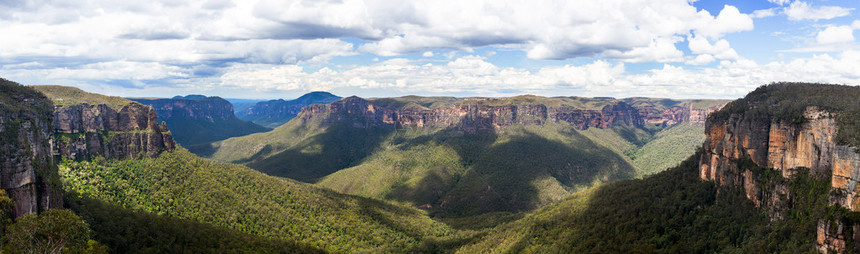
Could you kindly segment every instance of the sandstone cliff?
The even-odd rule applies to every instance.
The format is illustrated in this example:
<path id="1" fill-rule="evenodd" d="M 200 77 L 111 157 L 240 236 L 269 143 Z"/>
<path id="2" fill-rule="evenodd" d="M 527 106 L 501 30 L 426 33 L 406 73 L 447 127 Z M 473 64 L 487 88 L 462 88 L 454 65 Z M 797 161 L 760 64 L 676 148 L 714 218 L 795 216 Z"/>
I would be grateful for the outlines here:
<path id="1" fill-rule="evenodd" d="M 51 155 L 52 122 L 51 103 L 46 97 L 33 90 L 5 80 L 0 79 L 0 142 L 0 185 L 14 202 L 13 216 L 17 217 L 25 214 L 38 212 L 51 208 L 62 207 L 61 187 L 57 175 L 57 168 Z"/>
<path id="2" fill-rule="evenodd" d="M 71 159 L 88 159 L 97 155 L 106 158 L 136 158 L 142 156 L 154 157 L 163 151 L 175 149 L 175 144 L 171 134 L 164 123 L 159 125 L 157 115 L 151 107 L 132 102 L 128 104 L 114 108 L 104 104 L 95 105 L 83 104 L 55 107 L 53 127 L 55 134 L 54 155 L 67 156 Z"/>
<path id="3" fill-rule="evenodd" d="M 155 156 L 163 151 L 175 149 L 175 143 L 171 133 L 163 123 L 159 124 L 156 112 L 150 107 L 118 97 L 89 93 L 77 88 L 61 86 L 32 86 L 36 90 L 41 92 L 54 102 L 53 121 L 52 127 L 54 134 L 53 155 L 66 156 L 71 159 L 88 159 L 97 155 L 106 158 L 122 159 L 127 158 L 137 158 L 141 156 Z"/>
<path id="4" fill-rule="evenodd" d="M 616 101 L 603 107 L 599 110 L 584 109 L 567 105 L 555 106 L 548 106 L 544 104 L 516 104 L 488 105 L 480 100 L 468 99 L 447 105 L 433 108 L 416 107 L 404 107 L 396 108 L 381 106 L 373 102 L 353 96 L 326 105 L 316 104 L 303 108 L 299 117 L 305 120 L 316 117 L 323 118 L 330 122 L 335 122 L 352 119 L 352 124 L 358 127 L 386 126 L 393 128 L 420 128 L 424 127 L 455 128 L 468 133 L 473 133 L 484 130 L 493 130 L 514 125 L 542 125 L 549 122 L 570 124 L 581 130 L 592 128 L 611 128 L 615 126 L 642 126 L 647 123 L 674 124 L 682 122 L 700 122 L 703 116 L 720 108 L 718 106 L 703 110 L 690 107 L 675 107 L 656 112 L 644 112 L 639 110 L 648 110 L 655 111 L 654 107 L 634 107 L 622 101 Z"/>
<path id="5" fill-rule="evenodd" d="M 226 139 L 232 137 L 241 136 L 271 130 L 264 127 L 238 119 L 234 114 L 233 107 L 228 101 L 218 97 L 208 97 L 200 95 L 190 95 L 185 97 L 177 96 L 171 99 L 131 99 L 142 104 L 152 106 L 160 120 L 164 121 L 178 143 L 193 151 L 195 145 Z"/>
<path id="6" fill-rule="evenodd" d="M 835 114 L 810 105 L 803 113 L 804 121 L 800 123 L 789 123 L 736 113 L 721 121 L 709 121 L 706 125 L 707 138 L 704 144 L 704 153 L 700 160 L 700 177 L 705 180 L 713 181 L 724 186 L 742 186 L 747 197 L 757 205 L 767 210 L 773 220 L 783 219 L 783 212 L 791 201 L 792 194 L 790 188 L 778 182 L 775 188 L 765 190 L 761 184 L 766 184 L 750 165 L 742 163 L 748 161 L 766 170 L 775 170 L 785 178 L 790 177 L 798 167 L 809 168 L 812 176 L 829 178 L 831 183 L 830 205 L 838 205 L 855 212 L 860 210 L 860 190 L 857 185 L 857 181 L 860 177 L 860 154 L 855 153 L 853 147 L 837 145 L 835 141 L 838 130 Z M 819 223 L 819 229 L 817 242 L 823 252 L 830 251 L 845 252 L 845 238 L 860 239 L 857 235 L 848 235 L 846 228 L 859 226 L 824 220 Z"/>

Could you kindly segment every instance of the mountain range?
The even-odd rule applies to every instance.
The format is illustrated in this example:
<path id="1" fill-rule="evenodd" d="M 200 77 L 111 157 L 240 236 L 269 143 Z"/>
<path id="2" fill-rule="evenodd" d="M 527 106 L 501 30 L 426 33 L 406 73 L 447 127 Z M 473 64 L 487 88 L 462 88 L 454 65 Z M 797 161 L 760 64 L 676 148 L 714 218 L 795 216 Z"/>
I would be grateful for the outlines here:
<path id="1" fill-rule="evenodd" d="M 295 119 L 269 132 L 233 138 L 193 149 L 197 154 L 217 160 L 244 164 L 267 174 L 295 179 L 342 192 L 374 198 L 410 203 L 440 215 L 453 216 L 471 216 L 496 212 L 521 212 L 537 208 L 594 184 L 645 175 L 660 171 L 658 167 L 671 166 L 690 155 L 701 140 L 704 115 L 718 109 L 724 101 L 686 101 L 640 98 L 627 99 L 523 96 L 507 98 L 408 97 L 367 99 L 348 97 L 327 105 L 317 104 L 305 107 Z M 669 156 L 654 156 L 667 147 L 678 149 Z M 652 142 L 664 142 L 663 146 L 646 146 Z"/>
<path id="2" fill-rule="evenodd" d="M 314 104 L 329 104 L 342 98 L 327 92 L 311 92 L 293 100 L 286 100 L 280 99 L 256 102 L 253 106 L 237 110 L 236 114 L 240 119 L 253 122 L 262 126 L 270 128 L 275 128 L 287 122 L 294 117 L 305 107 Z"/>
<path id="3" fill-rule="evenodd" d="M 859 87 L 801 83 L 778 83 L 762 86 L 736 101 L 635 98 L 631 99 L 521 96 L 505 98 L 406 97 L 365 99 L 351 96 L 330 103 L 305 106 L 292 120 L 270 131 L 194 145 L 196 155 L 173 142 L 183 134 L 160 122 L 156 108 L 118 97 L 103 96 L 60 86 L 28 87 L 0 79 L 0 156 L 0 210 L 4 249 L 14 251 L 23 246 L 16 239 L 39 239 L 22 233 L 24 228 L 39 230 L 59 219 L 84 227 L 76 232 L 52 231 L 71 240 L 67 246 L 70 251 L 153 252 L 391 252 L 448 253 L 569 252 L 580 253 L 653 252 L 692 253 L 859 252 L 860 224 L 857 180 L 860 173 L 860 112 Z M 174 100 L 201 100 L 205 97 L 182 97 Z M 63 207 L 74 213 L 55 213 Z"/>

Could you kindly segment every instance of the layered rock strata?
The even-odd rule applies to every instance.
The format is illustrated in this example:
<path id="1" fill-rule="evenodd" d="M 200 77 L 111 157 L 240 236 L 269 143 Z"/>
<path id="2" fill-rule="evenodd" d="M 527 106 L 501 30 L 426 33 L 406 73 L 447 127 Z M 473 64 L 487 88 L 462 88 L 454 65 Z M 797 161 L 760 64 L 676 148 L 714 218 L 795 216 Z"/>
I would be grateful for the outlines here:
<path id="1" fill-rule="evenodd" d="M 745 167 L 743 161 L 748 161 L 758 167 L 767 168 L 778 171 L 784 177 L 790 177 L 796 168 L 809 168 L 812 175 L 818 177 L 829 177 L 831 184 L 830 204 L 844 207 L 855 212 L 860 211 L 860 189 L 857 184 L 860 174 L 860 156 L 853 147 L 836 145 L 835 139 L 838 129 L 834 114 L 813 106 L 807 107 L 803 115 L 806 121 L 799 123 L 772 122 L 766 119 L 751 119 L 741 114 L 734 114 L 722 122 L 707 122 L 706 127 L 706 139 L 699 169 L 701 179 L 712 181 L 724 186 L 742 186 L 747 197 L 757 205 L 768 210 L 772 219 L 782 219 L 781 209 L 791 194 L 786 186 L 777 184 L 775 188 L 767 191 L 762 190 L 761 182 L 752 171 L 752 165 Z M 831 251 L 844 252 L 845 238 L 859 239 L 856 234 L 849 234 L 847 228 L 859 225 L 844 225 L 840 222 L 822 221 L 819 225 L 819 230 L 817 242 L 823 252 Z"/>
<path id="2" fill-rule="evenodd" d="M 542 104 L 530 105 L 491 105 L 464 103 L 454 104 L 449 106 L 431 109 L 410 108 L 400 109 L 391 109 L 377 106 L 366 100 L 356 97 L 349 97 L 327 105 L 317 104 L 305 107 L 300 114 L 301 118 L 306 120 L 317 117 L 323 118 L 330 122 L 339 122 L 347 120 L 357 127 L 365 127 L 384 126 L 398 128 L 416 128 L 421 127 L 458 128 L 463 131 L 471 133 L 484 130 L 492 130 L 517 124 L 528 125 L 540 125 L 550 122 L 561 122 L 573 125 L 578 129 L 599 128 L 609 128 L 620 125 L 631 126 L 641 126 L 645 123 L 637 109 L 623 102 L 606 106 L 599 110 L 584 110 L 566 106 L 560 107 L 548 107 Z"/>
<path id="3" fill-rule="evenodd" d="M 104 104 L 96 105 L 82 104 L 67 106 L 55 106 L 53 128 L 56 134 L 54 149 L 54 155 L 67 156 L 72 159 L 88 159 L 97 155 L 106 158 L 138 158 L 142 156 L 153 157 L 163 151 L 175 149 L 175 144 L 171 134 L 164 123 L 158 124 L 156 112 L 150 107 L 134 102 L 113 108 Z"/>

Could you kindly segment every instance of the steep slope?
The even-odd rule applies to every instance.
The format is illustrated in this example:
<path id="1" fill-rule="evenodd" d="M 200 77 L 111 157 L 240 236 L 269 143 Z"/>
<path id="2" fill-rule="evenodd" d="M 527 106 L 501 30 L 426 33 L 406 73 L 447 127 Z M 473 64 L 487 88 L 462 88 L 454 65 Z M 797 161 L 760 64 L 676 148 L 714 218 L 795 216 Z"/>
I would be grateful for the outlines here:
<path id="1" fill-rule="evenodd" d="M 534 96 L 522 96 L 507 98 L 480 98 L 422 97 L 410 96 L 367 100 L 351 97 L 326 105 L 308 106 L 292 121 L 268 133 L 260 133 L 213 143 L 206 154 L 215 159 L 241 163 L 265 173 L 310 182 L 338 191 L 370 197 L 408 202 L 440 214 L 459 216 L 501 211 L 514 212 L 529 210 L 562 198 L 568 194 L 596 183 L 628 178 L 656 170 L 636 170 L 629 156 L 636 152 L 671 120 L 649 125 L 637 109 L 619 100 L 570 97 L 549 98 Z M 684 120 L 685 111 L 679 111 L 672 119 Z M 683 156 L 693 153 L 693 146 L 687 146 Z"/>
<path id="2" fill-rule="evenodd" d="M 860 101 L 860 88 L 849 86 L 794 83 L 778 83 L 760 87 L 743 98 L 727 105 L 725 109 L 709 118 L 706 128 L 708 137 L 704 145 L 705 151 L 700 160 L 700 178 L 726 186 L 742 186 L 746 196 L 758 206 L 765 208 L 773 220 L 785 220 L 790 217 L 795 201 L 806 190 L 789 188 L 785 179 L 791 179 L 806 168 L 814 178 L 821 180 L 828 194 L 824 199 L 829 201 L 829 205 L 820 209 L 828 211 L 827 216 L 818 215 L 809 227 L 817 227 L 816 243 L 820 251 L 851 252 L 860 251 L 860 233 L 853 229 L 860 227 L 860 192 L 857 183 L 860 178 L 860 155 L 856 149 L 860 143 Z"/>
<path id="3" fill-rule="evenodd" d="M 184 150 L 178 150 L 162 153 L 160 157 L 125 160 L 65 161 L 60 166 L 61 175 L 69 191 L 126 208 L 211 224 L 255 235 L 297 241 L 301 244 L 336 252 L 382 252 L 419 251 L 429 242 L 455 237 L 454 232 L 441 223 L 432 220 L 419 210 L 376 200 L 341 194 L 291 180 L 268 176 L 245 167 L 232 164 L 213 162 L 199 158 Z M 92 213 L 89 206 L 80 206 L 84 213 Z M 112 223 L 101 221 L 94 221 L 91 223 Z M 96 224 L 93 228 L 99 228 L 104 225 Z"/>
<path id="4" fill-rule="evenodd" d="M 131 98 L 131 100 L 153 107 L 159 118 L 165 122 L 179 144 L 193 150 L 194 145 L 221 140 L 232 137 L 248 135 L 248 134 L 267 131 L 271 129 L 238 119 L 234 114 L 233 107 L 228 101 L 218 97 L 208 97 L 200 95 L 189 95 L 184 97 L 178 96 L 171 99 L 151 99 Z"/>
<path id="5" fill-rule="evenodd" d="M 87 159 L 98 156 L 109 158 L 131 158 L 145 156 L 152 157 L 163 151 L 172 150 L 175 146 L 171 133 L 163 123 L 159 124 L 156 113 L 151 107 L 117 97 L 107 96 L 85 92 L 77 88 L 61 86 L 32 86 L 38 91 L 43 93 L 56 104 L 53 113 L 54 146 L 53 151 L 54 155 L 66 156 L 72 159 Z"/>
<path id="6" fill-rule="evenodd" d="M 580 253 L 641 252 L 701 253 L 708 252 L 757 253 L 819 253 L 858 253 L 860 214 L 854 201 L 857 196 L 855 176 L 859 175 L 860 157 L 856 150 L 858 133 L 857 116 L 860 88 L 848 86 L 798 83 L 777 83 L 758 88 L 742 99 L 732 102 L 708 119 L 704 148 L 678 167 L 641 180 L 620 181 L 583 192 L 529 214 L 523 218 L 492 229 L 487 235 L 461 248 L 460 252 L 571 252 Z"/>
<path id="7" fill-rule="evenodd" d="M 641 170 L 642 175 L 648 175 L 660 172 L 665 169 L 674 167 L 694 153 L 695 149 L 699 147 L 705 139 L 703 127 L 688 123 L 683 123 L 668 128 L 656 133 L 651 141 L 636 150 L 632 155 L 634 165 Z"/>
<path id="8" fill-rule="evenodd" d="M 290 239 L 267 237 L 246 233 L 192 220 L 178 218 L 167 215 L 159 215 L 135 209 L 125 208 L 74 192 L 67 192 L 64 196 L 64 201 L 68 208 L 83 218 L 92 229 L 92 238 L 103 244 L 109 249 L 109 253 L 216 253 L 220 252 L 231 253 L 325 253 L 322 249 Z"/>
<path id="9" fill-rule="evenodd" d="M 53 160 L 51 151 L 53 108 L 51 101 L 41 94 L 31 88 L 0 78 L 0 187 L 7 193 L 14 203 L 13 217 L 39 212 L 52 208 L 57 208 L 62 206 L 61 188 L 57 176 L 57 168 Z"/>
<path id="10" fill-rule="evenodd" d="M 709 182 L 700 180 L 698 174 L 698 162 L 699 152 L 676 167 L 643 179 L 618 181 L 577 193 L 567 198 L 530 213 L 523 218 L 494 228 L 477 240 L 460 247 L 458 253 L 696 253 L 809 253 L 815 250 L 813 239 L 816 233 L 816 217 L 825 214 L 828 191 L 820 181 L 805 173 L 799 174 L 785 183 L 794 189 L 803 190 L 804 194 L 795 199 L 790 218 L 778 221 L 771 221 L 763 210 L 757 209 L 754 203 L 746 199 L 742 189 L 737 187 L 721 187 Z"/>
<path id="11" fill-rule="evenodd" d="M 237 111 L 237 115 L 240 119 L 253 122 L 262 126 L 270 128 L 275 128 L 287 122 L 298 115 L 304 107 L 314 104 L 329 104 L 342 98 L 327 92 L 311 92 L 293 100 L 285 100 L 281 99 L 258 102 L 245 110 Z"/>
<path id="12" fill-rule="evenodd" d="M 155 126 L 156 116 L 151 107 L 119 98 L 87 93 L 71 87 L 48 87 L 53 100 L 64 102 L 53 111 L 59 120 L 54 121 L 59 143 L 54 149 L 62 160 L 59 174 L 68 192 L 65 201 L 93 227 L 95 238 L 109 246 L 115 252 L 289 252 L 355 251 L 374 252 L 425 248 L 424 240 L 448 239 L 449 230 L 443 224 L 432 221 L 420 211 L 378 201 L 354 197 L 323 190 L 289 180 L 270 177 L 240 166 L 212 162 L 201 159 L 183 149 L 174 152 L 171 139 L 170 149 L 125 141 L 140 136 L 170 136 L 165 126 Z M 100 137 L 97 142 L 80 142 L 60 139 L 69 133 Z M 66 147 L 79 147 L 80 153 L 63 152 Z M 141 150 L 140 156 L 114 151 Z"/>

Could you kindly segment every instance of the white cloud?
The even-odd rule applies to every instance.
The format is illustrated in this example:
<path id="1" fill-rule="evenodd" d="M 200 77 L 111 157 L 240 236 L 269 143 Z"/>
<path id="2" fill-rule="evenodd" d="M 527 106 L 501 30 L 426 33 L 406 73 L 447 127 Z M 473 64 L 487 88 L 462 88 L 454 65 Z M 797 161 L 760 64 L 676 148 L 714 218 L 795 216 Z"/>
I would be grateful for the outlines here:
<path id="1" fill-rule="evenodd" d="M 836 6 L 823 6 L 816 8 L 804 2 L 798 0 L 791 3 L 788 7 L 784 9 L 784 13 L 787 15 L 789 20 L 813 20 L 815 21 L 825 19 L 830 19 L 849 15 L 853 8 L 847 8 Z"/>
<path id="2" fill-rule="evenodd" d="M 710 63 L 716 60 L 712 55 L 708 54 L 699 54 L 701 55 L 697 55 L 694 59 L 689 60 L 685 62 L 686 64 L 695 65 L 702 65 Z"/>
<path id="3" fill-rule="evenodd" d="M 724 7 L 717 17 L 711 20 L 707 17 L 709 16 L 704 10 L 699 12 L 699 16 L 703 16 L 704 22 L 697 26 L 696 33 L 715 39 L 721 37 L 725 34 L 744 31 L 751 31 L 754 27 L 752 19 L 749 15 L 740 13 L 736 7 L 728 5 L 725 5 Z"/>
<path id="4" fill-rule="evenodd" d="M 735 50 L 731 48 L 729 42 L 724 39 L 717 40 L 713 45 L 705 37 L 697 36 L 690 36 L 688 39 L 688 47 L 693 54 L 708 54 L 719 59 L 734 60 L 738 59 L 739 57 Z"/>
<path id="5" fill-rule="evenodd" d="M 752 19 L 728 4 L 716 17 L 704 10 L 699 11 L 685 0 L 502 1 L 423 0 L 417 1 L 355 0 L 333 1 L 298 0 L 282 1 L 269 0 L 251 1 L 206 0 L 140 2 L 96 0 L 92 1 L 73 0 L 62 3 L 27 1 L 11 5 L 0 3 L 0 34 L 13 35 L 15 40 L 0 40 L 0 64 L 19 64 L 29 58 L 55 59 L 49 65 L 60 65 L 73 69 L 87 63 L 116 61 L 151 62 L 180 66 L 200 64 L 223 69 L 225 61 L 244 63 L 298 63 L 323 61 L 331 57 L 366 52 L 388 57 L 446 49 L 459 52 L 471 52 L 475 47 L 490 46 L 524 51 L 528 57 L 536 59 L 561 59 L 602 56 L 628 62 L 682 62 L 686 56 L 673 44 L 693 31 L 715 40 L 726 34 L 752 29 Z M 363 39 L 371 42 L 358 46 L 339 40 L 346 37 Z"/>
<path id="6" fill-rule="evenodd" d="M 853 31 L 852 26 L 831 26 L 819 32 L 815 40 L 820 44 L 835 44 L 850 43 L 854 42 Z"/>
<path id="7" fill-rule="evenodd" d="M 751 17 L 756 18 L 762 18 L 771 17 L 777 15 L 777 9 L 779 8 L 769 8 L 771 9 L 766 9 L 756 10 L 752 13 L 750 15 Z"/>
<path id="8" fill-rule="evenodd" d="M 747 15 L 727 4 L 718 14 L 698 9 L 687 0 L 492 1 L 429 0 L 407 1 L 363 0 L 323 1 L 310 0 L 262 1 L 202 0 L 174 1 L 134 1 L 74 0 L 66 1 L 0 1 L 0 33 L 14 39 L 0 39 L 0 75 L 29 83 L 106 84 L 119 80 L 128 84 L 169 91 L 168 85 L 208 91 L 235 89 L 267 91 L 304 90 L 370 91 L 442 94 L 505 94 L 513 88 L 519 93 L 594 95 L 718 96 L 725 93 L 739 94 L 768 81 L 814 78 L 829 82 L 850 82 L 857 71 L 856 53 L 852 51 L 833 57 L 826 55 L 761 65 L 739 56 L 723 36 L 754 29 L 753 19 L 775 15 L 778 9 L 759 10 Z M 473 54 L 476 47 L 494 46 L 493 50 L 520 51 L 532 59 L 602 58 L 589 64 L 525 69 L 497 66 Z M 813 6 L 799 1 L 773 0 L 791 20 L 819 20 L 848 15 L 852 9 L 832 6 Z M 854 39 L 842 24 L 825 28 L 816 37 L 815 43 L 841 50 Z M 372 65 L 325 68 L 327 59 L 363 52 L 375 54 Z M 666 62 L 662 68 L 641 74 L 626 74 L 624 63 Z M 409 53 L 444 59 L 448 62 L 415 62 L 393 57 Z M 686 38 L 692 55 L 687 55 L 675 46 Z M 716 68 L 685 67 L 681 64 L 703 65 L 721 61 Z M 359 38 L 370 43 L 352 44 L 341 38 Z M 850 29 L 860 29 L 860 21 L 853 22 Z M 822 76 L 799 68 L 817 69 Z M 495 51 L 489 51 L 483 57 L 492 57 Z"/>
<path id="9" fill-rule="evenodd" d="M 628 62 L 676 62 L 683 61 L 684 53 L 677 49 L 673 44 L 679 40 L 675 38 L 661 38 L 653 41 L 646 47 L 637 47 L 632 50 L 624 52 L 612 50 L 605 52 L 603 56 Z"/>
<path id="10" fill-rule="evenodd" d="M 568 95 L 587 96 L 613 96 L 617 97 L 642 96 L 681 98 L 734 98 L 742 96 L 758 86 L 777 81 L 795 81 L 856 84 L 860 74 L 860 51 L 847 51 L 835 57 L 825 54 L 783 62 L 773 62 L 763 65 L 747 59 L 724 60 L 715 68 L 688 69 L 677 65 L 666 64 L 661 68 L 638 74 L 626 72 L 624 63 L 615 64 L 600 60 L 584 65 L 547 66 L 532 72 L 522 69 L 496 66 L 477 56 L 466 56 L 458 58 L 447 64 L 436 65 L 410 61 L 405 59 L 394 59 L 376 64 L 339 71 L 324 68 L 315 72 L 305 72 L 298 66 L 274 66 L 270 68 L 237 68 L 220 78 L 224 85 L 236 86 L 245 90 L 276 91 L 295 90 L 301 91 L 324 90 L 344 94 L 357 94 L 361 96 L 380 96 L 381 92 L 388 96 L 413 94 L 434 95 L 460 95 L 507 96 L 527 93 L 548 96 Z M 716 59 L 702 53 L 689 63 L 710 63 Z"/>
<path id="11" fill-rule="evenodd" d="M 790 0 L 767 0 L 770 2 L 775 4 L 782 5 L 788 4 L 788 3 L 792 1 Z"/>
<path id="12" fill-rule="evenodd" d="M 860 22 L 856 21 L 851 25 L 835 26 L 827 26 L 818 32 L 813 42 L 809 42 L 808 46 L 781 51 L 784 52 L 825 52 L 842 51 L 854 48 L 854 42 L 855 40 L 853 34 L 854 30 L 859 28 L 855 25 L 860 25 Z"/>

